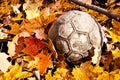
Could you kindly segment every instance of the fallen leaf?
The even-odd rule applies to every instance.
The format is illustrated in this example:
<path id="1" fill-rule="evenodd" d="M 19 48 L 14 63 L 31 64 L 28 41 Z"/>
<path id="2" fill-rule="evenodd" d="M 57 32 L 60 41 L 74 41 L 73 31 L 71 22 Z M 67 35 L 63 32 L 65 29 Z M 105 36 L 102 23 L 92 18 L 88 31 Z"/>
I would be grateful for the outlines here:
<path id="1" fill-rule="evenodd" d="M 42 39 L 46 40 L 47 36 L 44 32 L 44 29 L 42 28 L 40 29 L 34 30 L 36 38 L 40 39 L 41 41 Z"/>
<path id="2" fill-rule="evenodd" d="M 82 72 L 80 68 L 76 67 L 74 69 L 73 67 L 72 74 L 75 79 L 76 80 L 80 80 L 78 79 L 83 80 L 89 80 L 88 76 L 85 76 L 87 75 L 83 72 Z"/>
<path id="3" fill-rule="evenodd" d="M 101 74 L 99 74 L 99 77 L 98 75 L 97 80 L 110 80 L 110 77 L 108 72 L 106 71 L 105 71 Z M 116 79 L 115 78 L 115 80 L 116 80 Z"/>
<path id="4" fill-rule="evenodd" d="M 4 28 L 0 28 L 0 39 L 6 39 L 8 36 L 9 35 L 3 32 L 5 29 Z"/>
<path id="5" fill-rule="evenodd" d="M 40 17 L 38 17 L 33 19 L 27 20 L 29 19 L 24 19 L 24 20 L 21 24 L 20 30 L 22 31 L 26 31 L 30 33 L 34 33 L 34 30 L 39 29 L 43 26 L 43 25 L 42 21 Z"/>
<path id="6" fill-rule="evenodd" d="M 6 33 L 10 34 L 14 34 L 15 35 L 19 33 L 20 33 L 20 29 L 19 31 L 20 25 L 17 23 L 12 23 L 8 25 L 12 28 L 11 29 L 6 31 Z"/>
<path id="7" fill-rule="evenodd" d="M 112 51 L 113 57 L 113 59 L 120 58 L 120 50 L 117 49 L 117 50 Z"/>
<path id="8" fill-rule="evenodd" d="M 16 63 L 15 65 L 12 65 L 9 67 L 10 71 L 6 72 L 4 75 L 5 80 L 13 80 L 26 78 L 32 76 L 32 73 L 30 73 L 32 72 L 22 71 L 22 67 L 20 66 Z"/>
<path id="9" fill-rule="evenodd" d="M 14 21 L 18 21 L 23 20 L 22 16 L 23 16 L 20 12 L 19 15 L 18 13 L 16 17 L 12 17 L 12 19 L 10 20 Z"/>
<path id="10" fill-rule="evenodd" d="M 0 52 L 0 60 L 1 58 L 0 63 L 0 70 L 4 72 L 8 71 L 8 67 L 12 64 L 6 59 L 10 56 L 3 52 Z"/>
<path id="11" fill-rule="evenodd" d="M 113 27 L 112 32 L 119 36 L 120 36 L 120 28 L 119 25 L 120 27 L 120 22 L 116 21 L 117 20 L 112 19 L 112 23 Z"/>
<path id="12" fill-rule="evenodd" d="M 33 56 L 34 56 L 38 55 L 39 51 L 43 49 L 45 47 L 45 43 L 41 40 L 31 36 L 30 37 L 26 37 L 24 40 L 24 43 L 26 46 L 23 50 L 24 53 L 29 54 Z"/>
<path id="13" fill-rule="evenodd" d="M 115 33 L 113 32 L 115 31 L 109 31 L 111 37 L 113 42 L 119 42 L 120 40 L 120 35 L 118 35 Z"/>
<path id="14" fill-rule="evenodd" d="M 29 20 L 40 16 L 40 10 L 37 8 L 40 8 L 42 5 L 42 1 L 33 2 L 29 1 L 25 1 L 27 2 L 23 4 L 23 10 L 25 10 L 27 20 L 28 18 Z"/>
<path id="15" fill-rule="evenodd" d="M 2 2 L 0 5 L 0 11 L 1 15 L 0 13 L 0 19 L 4 14 L 8 14 L 7 13 L 12 11 L 12 7 L 10 6 L 8 2 Z"/>
<path id="16" fill-rule="evenodd" d="M 41 53 L 40 53 L 35 57 L 38 58 L 38 65 L 41 76 L 42 75 L 45 73 L 46 73 L 48 66 L 49 68 L 52 64 L 51 57 L 52 54 L 48 53 L 46 50 L 42 50 Z"/>
<path id="17" fill-rule="evenodd" d="M 102 66 L 105 70 L 109 70 L 110 65 L 113 59 L 113 55 L 112 52 L 109 51 L 107 52 L 103 55 L 101 57 L 101 61 L 100 61 L 103 65 Z"/>
<path id="18" fill-rule="evenodd" d="M 19 37 L 17 41 L 17 43 L 15 47 L 15 50 L 16 54 L 20 54 L 22 50 L 23 50 L 25 46 L 24 45 L 24 37 Z"/>
<path id="19" fill-rule="evenodd" d="M 14 56 L 16 54 L 15 51 L 15 44 L 16 43 L 12 42 L 9 41 L 7 45 L 8 47 L 8 53 L 10 57 Z"/>

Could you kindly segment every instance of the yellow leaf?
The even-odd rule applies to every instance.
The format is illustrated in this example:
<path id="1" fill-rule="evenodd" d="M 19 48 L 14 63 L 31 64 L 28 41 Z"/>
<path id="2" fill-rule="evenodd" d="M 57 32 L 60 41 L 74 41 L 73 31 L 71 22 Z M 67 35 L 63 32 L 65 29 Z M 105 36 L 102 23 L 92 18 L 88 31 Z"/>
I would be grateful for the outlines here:
<path id="1" fill-rule="evenodd" d="M 8 13 L 8 12 L 12 11 L 12 8 L 9 4 L 9 2 L 5 2 L 7 1 L 3 2 L 0 4 L 0 18 L 4 16 L 3 15 Z"/>
<path id="2" fill-rule="evenodd" d="M 50 71 L 45 75 L 45 79 L 48 80 L 53 80 L 52 73 L 52 71 Z"/>
<path id="3" fill-rule="evenodd" d="M 37 3 L 33 3 L 29 1 L 26 1 L 25 5 L 24 3 L 23 6 L 23 10 L 25 10 L 26 14 L 26 18 L 29 19 L 29 20 L 40 16 L 40 10 L 37 8 L 41 6 L 42 2 L 40 1 L 35 2 Z"/>
<path id="4" fill-rule="evenodd" d="M 110 79 L 109 73 L 106 71 L 105 71 L 101 74 L 99 74 L 98 78 L 97 76 L 97 80 L 110 80 L 109 77 Z M 115 80 L 116 80 L 116 79 L 115 78 Z"/>
<path id="5" fill-rule="evenodd" d="M 27 10 L 25 11 L 27 16 L 26 18 L 28 19 L 32 19 L 40 16 L 40 12 L 37 8 L 34 10 Z"/>
<path id="6" fill-rule="evenodd" d="M 115 42 L 119 42 L 120 40 L 120 35 L 118 35 L 111 31 L 109 31 L 111 37 L 114 43 Z"/>
<path id="7" fill-rule="evenodd" d="M 93 72 L 96 73 L 102 73 L 104 71 L 103 68 L 104 67 L 101 67 L 97 65 L 97 66 L 94 67 Z"/>
<path id="8" fill-rule="evenodd" d="M 74 68 L 73 69 L 72 74 L 75 79 L 78 80 L 89 80 L 89 79 L 84 72 L 81 71 L 80 68 L 76 67 Z"/>
<path id="9" fill-rule="evenodd" d="M 22 20 L 24 19 L 20 17 L 22 17 L 22 14 L 20 12 L 17 16 L 12 18 L 13 21 L 17 21 Z"/>
<path id="10" fill-rule="evenodd" d="M 15 35 L 19 33 L 20 33 L 20 29 L 19 31 L 20 25 L 17 23 L 12 23 L 10 24 L 11 30 L 7 30 L 6 33 L 10 34 L 14 34 Z"/>
<path id="11" fill-rule="evenodd" d="M 120 50 L 114 50 L 113 52 L 112 50 L 113 58 L 114 59 L 119 58 L 120 56 Z"/>
<path id="12" fill-rule="evenodd" d="M 32 73 L 23 71 L 24 72 L 20 72 L 15 75 L 15 77 L 19 78 L 20 79 L 32 76 Z"/>
<path id="13" fill-rule="evenodd" d="M 114 76 L 114 80 L 120 80 L 120 74 L 115 74 Z"/>
<path id="14" fill-rule="evenodd" d="M 6 72 L 4 75 L 5 80 L 13 80 L 25 78 L 32 76 L 32 73 L 26 71 L 22 71 L 22 67 L 20 66 L 16 63 L 16 64 L 11 66 L 10 69 L 10 71 Z"/>
<path id="15" fill-rule="evenodd" d="M 52 72 L 50 71 L 46 74 L 45 78 L 47 79 L 45 80 L 70 80 L 66 77 L 70 74 L 67 74 L 68 70 L 64 68 L 57 68 L 57 69 L 54 73 L 52 77 Z"/>

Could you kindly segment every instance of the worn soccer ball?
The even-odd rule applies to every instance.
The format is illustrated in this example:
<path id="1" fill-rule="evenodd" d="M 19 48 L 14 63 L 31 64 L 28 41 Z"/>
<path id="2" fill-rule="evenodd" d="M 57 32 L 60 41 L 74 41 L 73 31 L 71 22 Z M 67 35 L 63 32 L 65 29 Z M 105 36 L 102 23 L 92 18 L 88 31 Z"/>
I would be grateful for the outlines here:
<path id="1" fill-rule="evenodd" d="M 92 16 L 87 13 L 81 11 L 75 10 L 71 10 L 73 11 L 69 11 L 60 16 L 52 25 L 48 33 L 49 38 L 52 40 L 56 50 L 59 53 L 64 54 L 67 61 L 73 64 L 77 64 L 81 63 L 81 60 L 87 57 L 89 57 L 89 50 L 94 47 L 95 48 L 94 52 L 94 56 L 92 57 L 92 61 L 95 65 L 100 60 L 101 48 L 103 44 L 104 33 L 103 32 L 100 25 Z"/>

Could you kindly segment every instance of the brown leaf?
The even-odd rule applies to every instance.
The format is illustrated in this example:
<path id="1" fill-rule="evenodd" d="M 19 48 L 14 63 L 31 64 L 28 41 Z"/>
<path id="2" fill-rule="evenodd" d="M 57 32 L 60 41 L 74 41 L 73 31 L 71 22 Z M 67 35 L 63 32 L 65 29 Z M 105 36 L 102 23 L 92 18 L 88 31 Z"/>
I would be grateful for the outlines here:
<path id="1" fill-rule="evenodd" d="M 19 37 L 15 48 L 15 52 L 19 54 L 24 48 L 25 47 L 24 44 L 24 38 L 23 37 Z"/>
<path id="2" fill-rule="evenodd" d="M 101 58 L 102 68 L 103 66 L 105 70 L 108 70 L 110 66 L 111 61 L 112 63 L 113 57 L 112 52 L 108 51 L 110 52 L 106 52 L 104 56 L 103 54 Z"/>

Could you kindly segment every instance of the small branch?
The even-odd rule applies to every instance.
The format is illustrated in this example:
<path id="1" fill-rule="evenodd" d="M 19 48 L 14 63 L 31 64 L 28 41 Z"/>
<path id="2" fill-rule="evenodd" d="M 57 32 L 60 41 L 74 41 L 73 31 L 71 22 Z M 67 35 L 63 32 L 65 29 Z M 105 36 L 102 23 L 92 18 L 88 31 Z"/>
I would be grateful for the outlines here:
<path id="1" fill-rule="evenodd" d="M 105 9 L 101 8 L 97 6 L 88 4 L 83 2 L 79 0 L 73 0 L 71 1 L 77 4 L 86 8 L 94 10 L 100 13 L 105 14 L 105 15 L 118 21 L 120 21 L 120 15 L 114 13 Z"/>

